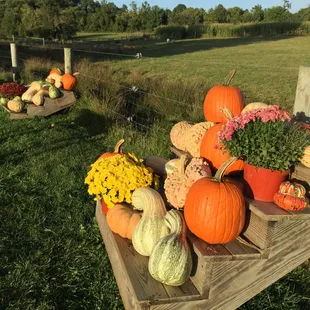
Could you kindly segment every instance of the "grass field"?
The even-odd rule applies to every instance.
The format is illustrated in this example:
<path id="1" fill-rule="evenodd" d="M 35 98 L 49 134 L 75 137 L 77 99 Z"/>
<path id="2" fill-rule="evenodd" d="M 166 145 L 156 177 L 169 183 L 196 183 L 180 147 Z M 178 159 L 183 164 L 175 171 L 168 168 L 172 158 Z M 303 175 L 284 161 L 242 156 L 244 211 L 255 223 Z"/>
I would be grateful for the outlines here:
<path id="1" fill-rule="evenodd" d="M 221 81 L 231 69 L 238 69 L 234 82 L 247 96 L 247 102 L 259 100 L 292 108 L 297 81 L 299 65 L 310 65 L 310 40 L 305 37 L 285 37 L 253 40 L 195 40 L 171 44 L 147 42 L 135 47 L 148 58 L 96 63 L 81 61 L 75 64 L 75 68 L 82 73 L 77 91 L 78 101 L 68 113 L 62 113 L 46 118 L 29 119 L 20 121 L 10 121 L 6 112 L 0 110 L 0 264 L 0 309 L 101 309 L 114 310 L 123 308 L 110 264 L 94 217 L 95 203 L 88 195 L 84 180 L 91 163 L 102 153 L 113 148 L 113 144 L 123 137 L 127 140 L 123 151 L 136 153 L 140 157 L 154 154 L 169 158 L 169 130 L 174 122 L 181 119 L 202 120 L 202 98 L 211 86 Z M 274 309 L 279 310 L 299 310 L 310 309 L 310 267 L 304 264 L 244 305 L 239 309 L 256 310 Z M 28 59 L 24 64 L 22 76 L 25 82 L 44 77 L 52 66 L 61 64 L 55 60 Z M 139 97 L 118 85 L 134 85 L 153 94 Z M 138 124 L 126 121 L 122 103 L 129 103 Z M 9 77 L 5 69 L 0 69 L 0 82 Z M 8 66 L 0 59 L 1 68 Z"/>
<path id="2" fill-rule="evenodd" d="M 73 41 L 77 40 L 90 41 L 98 41 L 108 39 L 115 39 L 115 40 L 128 37 L 128 38 L 133 37 L 138 37 L 142 36 L 142 33 L 138 32 L 131 33 L 125 32 L 127 33 L 118 32 L 114 32 L 106 33 L 108 32 L 102 33 L 98 33 L 88 32 L 90 33 L 84 32 L 79 32 L 81 33 L 77 33 L 76 35 L 73 39 Z"/>

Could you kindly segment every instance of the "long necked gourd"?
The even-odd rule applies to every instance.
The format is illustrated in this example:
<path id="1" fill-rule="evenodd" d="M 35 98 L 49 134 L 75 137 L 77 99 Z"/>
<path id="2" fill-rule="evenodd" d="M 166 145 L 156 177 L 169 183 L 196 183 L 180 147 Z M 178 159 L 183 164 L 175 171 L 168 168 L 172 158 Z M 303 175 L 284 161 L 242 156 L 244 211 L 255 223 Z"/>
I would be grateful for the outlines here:
<path id="1" fill-rule="evenodd" d="M 186 239 L 186 226 L 184 218 L 178 210 L 170 210 L 165 217 L 166 223 L 172 232 L 160 240 L 154 247 L 149 259 L 148 268 L 152 277 L 161 283 L 172 286 L 179 286 L 186 282 L 190 275 L 192 268 L 192 258 L 190 249 Z"/>
<path id="2" fill-rule="evenodd" d="M 136 226 L 133 232 L 132 241 L 134 249 L 140 254 L 144 256 L 150 256 L 153 248 L 160 239 L 169 234 L 169 229 L 166 225 L 165 220 L 165 216 L 167 212 L 163 199 L 157 191 L 149 187 L 142 187 L 135 190 L 132 195 L 132 204 L 134 209 L 143 211 L 142 217 Z"/>

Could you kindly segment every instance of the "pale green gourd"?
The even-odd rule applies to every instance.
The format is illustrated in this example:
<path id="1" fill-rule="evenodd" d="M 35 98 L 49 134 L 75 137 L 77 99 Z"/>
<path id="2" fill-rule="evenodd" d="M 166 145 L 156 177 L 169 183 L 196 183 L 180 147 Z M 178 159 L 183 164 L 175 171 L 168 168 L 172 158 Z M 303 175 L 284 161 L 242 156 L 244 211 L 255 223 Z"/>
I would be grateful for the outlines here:
<path id="1" fill-rule="evenodd" d="M 165 220 L 165 216 L 167 212 L 163 199 L 157 191 L 149 187 L 142 187 L 135 190 L 132 195 L 132 204 L 135 210 L 143 210 L 142 217 L 136 226 L 133 232 L 132 241 L 134 249 L 140 254 L 144 256 L 150 256 L 153 248 L 160 239 L 169 234 L 169 229 L 166 225 Z"/>
<path id="2" fill-rule="evenodd" d="M 186 226 L 184 218 L 178 210 L 171 210 L 165 215 L 166 225 L 171 229 L 171 233 L 160 240 L 155 246 L 150 256 L 148 266 L 149 271 L 152 277 L 161 283 L 172 286 L 179 286 L 185 283 L 189 277 L 192 269 L 192 258 L 190 249 L 186 239 Z"/>

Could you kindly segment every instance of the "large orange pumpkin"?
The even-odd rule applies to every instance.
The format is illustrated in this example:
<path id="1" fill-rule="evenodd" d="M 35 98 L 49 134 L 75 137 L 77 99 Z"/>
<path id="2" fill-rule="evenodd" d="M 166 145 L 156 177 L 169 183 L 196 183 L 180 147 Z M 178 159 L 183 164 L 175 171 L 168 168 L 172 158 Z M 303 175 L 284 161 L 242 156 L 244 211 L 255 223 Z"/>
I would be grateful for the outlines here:
<path id="1" fill-rule="evenodd" d="M 230 158 L 218 171 L 214 178 L 203 178 L 194 183 L 189 190 L 185 203 L 184 214 L 187 225 L 191 232 L 203 240 L 211 244 L 225 244 L 237 238 L 241 232 L 244 226 L 246 209 L 243 195 L 239 188 L 234 183 L 230 182 L 222 181 L 222 177 L 226 169 L 236 158 Z"/>
<path id="2" fill-rule="evenodd" d="M 115 206 L 108 211 L 106 217 L 107 223 L 110 228 L 113 232 L 118 234 L 122 237 L 125 238 L 132 239 L 133 230 L 139 221 L 141 217 L 140 213 L 131 209 L 131 208 L 121 204 L 115 204 Z"/>
<path id="3" fill-rule="evenodd" d="M 124 139 L 120 139 L 122 140 L 119 140 L 115 146 L 114 151 L 112 152 L 107 152 L 101 155 L 98 159 L 103 158 L 114 156 L 118 154 L 123 154 L 119 151 L 121 151 L 121 147 L 122 145 L 125 141 Z"/>
<path id="4" fill-rule="evenodd" d="M 204 103 L 204 115 L 206 120 L 211 122 L 218 123 L 226 123 L 226 117 L 221 113 L 221 109 L 227 108 L 232 112 L 234 116 L 240 114 L 244 107 L 244 98 L 239 88 L 232 86 L 228 86 L 235 73 L 234 69 L 228 76 L 224 85 L 220 86 L 220 85 L 212 87 L 208 92 L 205 98 Z"/>
<path id="5" fill-rule="evenodd" d="M 75 75 L 79 74 L 77 73 L 72 74 L 68 73 L 66 73 L 61 77 L 61 81 L 63 85 L 63 89 L 66 90 L 70 91 L 74 89 L 77 84 L 77 79 Z"/>
<path id="6" fill-rule="evenodd" d="M 224 124 L 217 124 L 212 127 L 205 133 L 201 142 L 200 149 L 200 156 L 207 160 L 213 173 L 214 173 L 230 158 L 230 154 L 227 152 L 224 153 L 220 148 L 216 137 L 218 133 L 222 128 Z M 234 175 L 238 174 L 243 171 L 243 160 L 237 160 L 226 170 L 225 175 Z M 228 114 L 229 111 L 224 109 L 222 112 L 226 119 L 226 121 L 233 116 Z"/>

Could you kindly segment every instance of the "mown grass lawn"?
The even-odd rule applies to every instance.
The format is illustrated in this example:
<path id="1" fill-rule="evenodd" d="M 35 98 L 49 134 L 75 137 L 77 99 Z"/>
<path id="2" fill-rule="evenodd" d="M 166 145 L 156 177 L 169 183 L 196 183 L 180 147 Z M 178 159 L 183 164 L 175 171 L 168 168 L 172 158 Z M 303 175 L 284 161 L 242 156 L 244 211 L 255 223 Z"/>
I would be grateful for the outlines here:
<path id="1" fill-rule="evenodd" d="M 91 163 L 102 153 L 113 148 L 116 141 L 123 137 L 127 140 L 123 151 L 133 152 L 141 158 L 153 154 L 169 158 L 169 130 L 174 121 L 183 117 L 197 119 L 202 110 L 203 95 L 208 88 L 222 80 L 231 69 L 238 69 L 234 82 L 248 95 L 247 101 L 265 99 L 269 103 L 275 103 L 292 108 L 299 65 L 309 63 L 309 39 L 301 37 L 255 42 L 230 46 L 224 41 L 204 41 L 196 40 L 191 48 L 181 51 L 182 42 L 169 45 L 161 43 L 148 46 L 149 52 L 155 58 L 144 58 L 110 63 L 108 70 L 106 62 L 93 65 L 79 64 L 78 69 L 83 69 L 84 75 L 91 75 L 109 82 L 101 84 L 81 76 L 78 91 L 78 101 L 68 113 L 60 113 L 50 117 L 11 121 L 5 111 L 0 111 L 0 309 L 123 309 L 111 267 L 94 217 L 96 204 L 88 194 L 84 179 Z M 241 309 L 264 309 L 292 310 L 310 309 L 310 266 L 303 265 L 244 305 Z M 111 90 L 113 83 L 123 84 L 126 77 L 131 77 L 126 82 L 150 89 L 160 95 L 189 103 L 184 105 L 158 97 L 147 96 L 142 103 L 161 112 L 162 117 L 155 120 L 147 113 L 141 114 L 147 122 L 145 129 L 123 121 L 108 111 L 115 109 L 118 89 Z M 23 77 L 28 83 L 33 78 L 43 77 L 56 62 L 40 61 L 36 59 L 26 62 Z M 0 80 L 4 81 L 10 75 L 0 74 Z"/>

